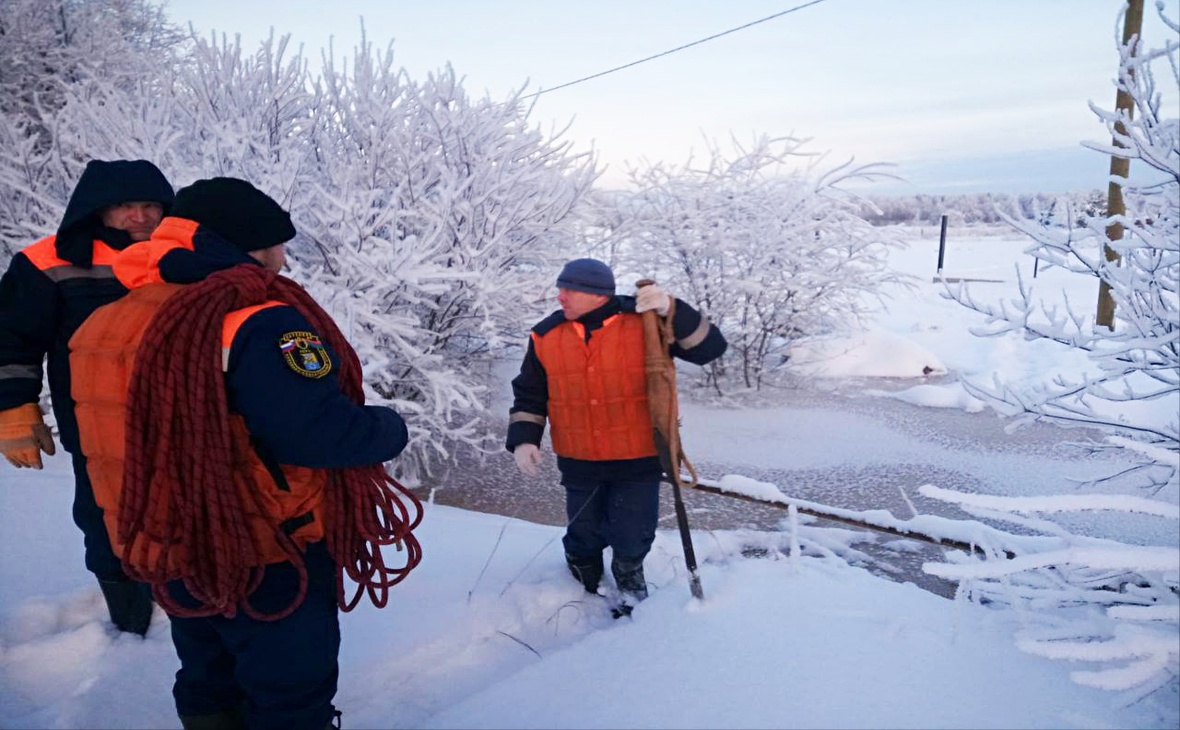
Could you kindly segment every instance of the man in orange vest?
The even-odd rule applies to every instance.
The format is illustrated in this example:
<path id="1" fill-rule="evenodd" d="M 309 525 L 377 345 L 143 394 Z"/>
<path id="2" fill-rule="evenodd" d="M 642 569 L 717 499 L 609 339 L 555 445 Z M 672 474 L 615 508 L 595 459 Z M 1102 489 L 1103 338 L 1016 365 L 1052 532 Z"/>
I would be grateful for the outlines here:
<path id="1" fill-rule="evenodd" d="M 506 446 L 524 475 L 539 476 L 542 459 L 539 447 L 547 423 L 566 495 L 567 529 L 563 539 L 568 569 L 589 593 L 597 593 L 604 571 L 603 553 L 608 546 L 612 549 L 611 571 L 622 598 L 623 613 L 648 594 L 642 563 L 652 544 L 657 526 L 661 469 L 654 442 L 646 389 L 642 313 L 651 309 L 662 315 L 670 309 L 673 299 L 655 284 L 640 288 L 637 297 L 616 295 L 614 273 L 604 262 L 583 257 L 566 263 L 557 279 L 559 309 L 533 327 L 520 372 L 512 381 L 515 403 L 511 406 Z M 674 344 L 670 354 L 700 366 L 724 354 L 727 344 L 721 332 L 692 307 L 677 299 L 673 317 Z"/>
<path id="2" fill-rule="evenodd" d="M 42 387 L 43 363 L 47 356 L 48 383 L 61 444 L 72 457 L 75 485 L 73 519 L 84 535 L 85 567 L 97 577 L 113 624 L 121 631 L 146 634 L 153 607 L 147 587 L 128 579 L 110 546 L 101 511 L 95 502 L 84 455 L 80 448 L 71 393 L 67 343 L 78 327 L 96 308 L 122 297 L 127 291 L 112 273 L 111 264 L 117 253 L 135 242 L 148 239 L 173 201 L 173 188 L 156 166 L 145 160 L 89 161 L 69 199 L 59 230 L 16 253 L 0 283 L 0 453 L 16 468 L 42 469 L 41 453 L 55 454 L 54 442 L 38 404 Z"/>
<path id="3" fill-rule="evenodd" d="M 382 466 L 407 446 L 407 425 L 392 408 L 364 405 L 359 359 L 330 318 L 299 285 L 277 274 L 285 262 L 284 244 L 297 234 L 286 209 L 243 179 L 215 178 L 198 181 L 178 191 L 173 210 L 147 241 L 126 249 L 114 263 L 115 274 L 132 291 L 124 298 L 95 312 L 70 340 L 79 431 L 98 503 L 103 507 L 112 541 L 131 573 L 151 583 L 157 600 L 170 617 L 172 639 L 180 662 L 172 694 L 184 728 L 324 729 L 334 720 L 340 638 L 338 608 L 355 606 L 344 598 L 343 573 L 368 589 L 379 607 L 385 603 L 380 591 L 394 582 L 379 549 L 397 541 L 417 555 L 409 524 L 385 509 L 399 498 L 384 489 L 390 481 Z M 357 576 L 362 561 L 371 569 Z"/>

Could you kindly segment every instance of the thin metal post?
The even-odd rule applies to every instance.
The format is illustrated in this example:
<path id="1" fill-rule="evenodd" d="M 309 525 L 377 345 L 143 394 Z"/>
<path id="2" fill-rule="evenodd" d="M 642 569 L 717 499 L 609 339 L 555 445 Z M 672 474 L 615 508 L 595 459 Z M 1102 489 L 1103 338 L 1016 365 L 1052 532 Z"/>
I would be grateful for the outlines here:
<path id="1" fill-rule="evenodd" d="M 943 269 L 948 219 L 948 215 L 943 215 L 941 218 L 941 227 L 937 268 L 937 273 L 940 275 Z"/>

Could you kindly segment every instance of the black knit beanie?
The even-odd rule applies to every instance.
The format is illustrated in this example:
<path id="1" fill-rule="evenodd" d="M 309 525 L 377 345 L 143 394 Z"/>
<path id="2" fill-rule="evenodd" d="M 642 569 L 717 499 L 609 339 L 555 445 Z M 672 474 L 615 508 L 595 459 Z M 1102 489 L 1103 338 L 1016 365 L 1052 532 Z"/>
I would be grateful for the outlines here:
<path id="1" fill-rule="evenodd" d="M 170 215 L 195 221 L 214 232 L 243 252 L 259 250 L 287 242 L 297 234 L 290 216 L 276 201 L 244 180 L 226 177 L 199 180 L 177 192 Z"/>
<path id="2" fill-rule="evenodd" d="M 558 288 L 580 291 L 593 294 L 606 295 L 610 296 L 615 294 L 615 282 L 612 270 L 608 265 L 595 259 L 583 258 L 570 261 L 563 268 L 559 275 L 556 283 Z"/>

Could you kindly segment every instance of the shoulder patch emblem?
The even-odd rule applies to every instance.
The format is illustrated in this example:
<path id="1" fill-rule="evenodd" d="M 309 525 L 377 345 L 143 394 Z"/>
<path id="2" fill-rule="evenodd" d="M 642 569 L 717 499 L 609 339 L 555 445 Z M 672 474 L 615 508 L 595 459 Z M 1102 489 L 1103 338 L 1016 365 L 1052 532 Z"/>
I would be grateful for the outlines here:
<path id="1" fill-rule="evenodd" d="M 298 374 L 306 377 L 318 379 L 327 375 L 332 370 L 332 363 L 328 354 L 318 335 L 307 331 L 293 331 L 282 335 L 278 341 L 279 347 L 289 367 Z"/>

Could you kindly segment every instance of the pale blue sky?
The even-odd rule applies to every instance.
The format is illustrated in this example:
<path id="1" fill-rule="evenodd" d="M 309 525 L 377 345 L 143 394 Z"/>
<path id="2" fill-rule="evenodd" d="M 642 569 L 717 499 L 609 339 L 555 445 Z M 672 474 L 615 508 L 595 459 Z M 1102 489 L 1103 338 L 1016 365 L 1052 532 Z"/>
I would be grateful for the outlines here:
<path id="1" fill-rule="evenodd" d="M 1107 160 L 1080 147 L 1081 140 L 1105 141 L 1108 135 L 1086 105 L 1114 106 L 1118 0 L 826 0 L 820 3 L 721 38 L 613 74 L 541 95 L 529 119 L 544 128 L 574 120 L 566 135 L 582 150 L 592 146 L 609 169 L 603 183 L 621 180 L 625 162 L 642 159 L 681 162 L 705 149 L 703 139 L 747 141 L 759 134 L 808 136 L 812 152 L 830 151 L 829 161 L 893 162 L 914 185 L 888 192 L 1051 191 L 1105 187 Z M 239 33 L 248 49 L 274 31 L 289 34 L 315 61 L 331 35 L 339 55 L 357 45 L 362 15 L 369 39 L 382 48 L 392 38 L 395 62 L 417 79 L 451 62 L 471 96 L 500 99 L 519 86 L 534 92 L 610 69 L 800 5 L 806 0 L 677 1 L 673 0 L 599 0 L 577 3 L 530 0 L 168 0 L 169 17 L 206 35 L 212 30 Z M 1160 37 L 1153 0 L 1147 0 L 1146 33 Z M 1180 0 L 1165 0 L 1175 18 Z"/>

